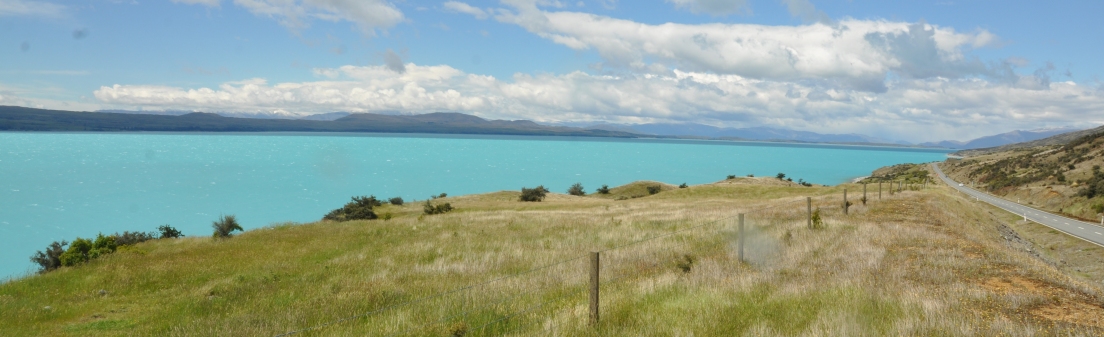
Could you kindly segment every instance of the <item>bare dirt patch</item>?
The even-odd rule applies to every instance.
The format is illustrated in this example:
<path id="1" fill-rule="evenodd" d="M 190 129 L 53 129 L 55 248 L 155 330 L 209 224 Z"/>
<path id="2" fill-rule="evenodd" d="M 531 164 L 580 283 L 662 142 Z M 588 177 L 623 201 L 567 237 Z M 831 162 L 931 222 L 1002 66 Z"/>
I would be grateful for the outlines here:
<path id="1" fill-rule="evenodd" d="M 1032 310 L 1031 314 L 1050 320 L 1095 327 L 1104 328 L 1104 308 L 1080 301 L 1069 301 L 1067 302 L 1057 303 L 1041 306 Z"/>

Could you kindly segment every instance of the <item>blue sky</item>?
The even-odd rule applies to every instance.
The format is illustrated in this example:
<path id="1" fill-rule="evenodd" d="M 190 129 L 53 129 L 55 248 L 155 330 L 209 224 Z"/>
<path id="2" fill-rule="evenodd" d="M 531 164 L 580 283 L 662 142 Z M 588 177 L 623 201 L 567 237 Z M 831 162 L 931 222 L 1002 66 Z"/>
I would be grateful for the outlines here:
<path id="1" fill-rule="evenodd" d="M 174 110 L 300 115 L 338 111 L 463 112 L 494 119 L 527 119 L 546 122 L 613 122 L 618 123 L 689 122 L 732 127 L 767 126 L 827 133 L 860 133 L 893 140 L 922 141 L 971 138 L 1018 129 L 1069 126 L 1089 127 L 1104 123 L 1104 53 L 1104 31 L 1096 20 L 1104 8 L 1101 1 L 1066 1 L 1055 4 L 1008 1 L 839 1 L 779 0 L 555 1 L 531 0 L 485 1 L 287 0 L 63 1 L 0 0 L 0 104 L 75 110 L 121 109 Z"/>

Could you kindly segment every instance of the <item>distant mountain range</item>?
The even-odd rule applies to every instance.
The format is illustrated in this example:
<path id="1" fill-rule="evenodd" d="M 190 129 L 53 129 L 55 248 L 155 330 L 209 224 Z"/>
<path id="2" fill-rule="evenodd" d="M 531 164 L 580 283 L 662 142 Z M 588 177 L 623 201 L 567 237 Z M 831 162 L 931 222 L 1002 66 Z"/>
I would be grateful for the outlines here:
<path id="1" fill-rule="evenodd" d="M 188 111 L 149 111 L 103 110 L 92 113 L 82 112 L 71 121 L 57 116 L 45 117 L 47 110 L 40 110 L 39 116 L 50 121 L 39 125 L 26 120 L 17 122 L 0 115 L 0 130 L 14 130 L 20 128 L 28 130 L 85 130 L 212 131 L 330 131 L 507 134 L 633 137 L 650 136 L 658 137 L 831 143 L 907 145 L 965 150 L 987 148 L 1032 141 L 1079 130 L 1078 128 L 1059 128 L 1015 131 L 964 141 L 949 140 L 916 144 L 897 140 L 888 140 L 860 134 L 830 134 L 766 127 L 728 128 L 692 123 L 652 123 L 648 124 L 572 123 L 539 124 L 531 121 L 486 120 L 472 115 L 445 112 L 416 115 L 404 115 L 397 111 L 381 111 L 370 113 L 334 112 L 310 115 L 276 112 L 243 113 L 237 112 L 199 113 Z M 30 108 L 0 107 L 0 113 Z M 53 111 L 55 115 L 75 112 Z M 187 117 L 179 120 L 170 117 Z"/>
<path id="2" fill-rule="evenodd" d="M 822 134 L 813 132 L 763 127 L 737 128 L 725 128 L 693 123 L 672 124 L 662 123 L 640 124 L 603 124 L 586 125 L 585 128 L 639 133 L 647 135 L 685 137 L 694 137 L 751 140 L 812 142 L 825 143 L 862 143 L 911 145 L 905 142 L 896 142 L 858 134 Z"/>
<path id="3" fill-rule="evenodd" d="M 983 137 L 964 142 L 956 141 L 926 142 L 918 145 L 925 146 L 940 147 L 956 149 L 974 149 L 994 147 L 1011 144 L 1031 141 L 1080 130 L 1079 128 L 1050 128 L 1052 129 L 1025 130 L 1017 130 L 1005 133 Z"/>
<path id="4" fill-rule="evenodd" d="M 1030 141 L 1079 130 L 1078 128 L 1057 128 L 1033 130 L 1019 130 L 975 139 L 968 141 L 956 141 L 952 140 L 914 144 L 897 140 L 887 140 L 860 134 L 829 134 L 764 127 L 736 128 L 724 128 L 692 123 L 674 124 L 655 123 L 651 124 L 614 124 L 604 123 L 591 125 L 578 123 L 587 128 L 637 133 L 660 136 L 697 137 L 753 140 L 843 143 L 858 143 L 912 145 L 953 149 L 977 149 Z"/>
<path id="5" fill-rule="evenodd" d="M 487 120 L 475 116 L 457 113 L 433 113 L 417 115 L 388 115 L 368 113 L 347 114 L 343 116 L 337 113 L 317 117 L 323 120 L 224 117 L 217 114 L 193 112 L 180 115 L 166 114 L 144 114 L 60 111 L 8 106 L 0 106 L 0 130 L 23 131 L 182 131 L 235 132 L 285 131 L 306 132 L 370 132 L 524 135 L 610 137 L 634 137 L 639 135 L 624 132 L 541 125 L 529 121 Z"/>

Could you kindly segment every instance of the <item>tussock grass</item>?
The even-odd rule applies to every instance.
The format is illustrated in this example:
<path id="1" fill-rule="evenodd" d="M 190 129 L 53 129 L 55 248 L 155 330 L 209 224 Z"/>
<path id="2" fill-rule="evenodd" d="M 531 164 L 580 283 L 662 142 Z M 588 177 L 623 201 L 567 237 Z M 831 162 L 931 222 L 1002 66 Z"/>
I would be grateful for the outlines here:
<path id="1" fill-rule="evenodd" d="M 719 183 L 679 188 L 667 184 L 659 194 L 627 200 L 612 200 L 652 181 L 612 189 L 611 195 L 574 196 L 550 193 L 542 203 L 522 203 L 514 191 L 443 198 L 457 209 L 447 214 L 421 216 L 420 203 L 380 206 L 377 211 L 394 215 L 388 220 L 280 224 L 239 234 L 228 241 L 197 237 L 145 242 L 81 266 L 0 284 L 0 335 L 274 335 L 345 319 L 340 323 L 302 332 L 306 335 L 476 336 L 549 334 L 562 336 L 899 335 L 1097 335 L 1104 332 L 1101 287 L 1007 244 L 994 227 L 1006 220 L 944 188 L 908 191 L 852 207 L 848 216 L 839 211 L 843 187 L 855 201 L 861 196 L 861 185 L 826 187 Z M 587 257 L 589 251 L 602 251 L 601 323 L 593 328 L 587 324 Z M 812 196 L 825 221 L 825 229 L 806 229 L 805 196 Z M 735 215 L 745 212 L 745 261 L 738 260 L 739 232 Z"/>

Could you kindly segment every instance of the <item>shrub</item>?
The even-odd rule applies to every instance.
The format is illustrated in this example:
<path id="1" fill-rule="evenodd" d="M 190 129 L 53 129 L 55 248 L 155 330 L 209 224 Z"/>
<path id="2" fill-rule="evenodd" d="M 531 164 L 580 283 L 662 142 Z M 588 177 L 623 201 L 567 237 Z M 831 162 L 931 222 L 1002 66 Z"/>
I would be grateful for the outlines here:
<path id="1" fill-rule="evenodd" d="M 218 220 L 215 221 L 211 224 L 214 230 L 213 237 L 218 238 L 227 238 L 231 237 L 233 231 L 243 231 L 243 228 L 237 223 L 235 215 L 221 215 Z"/>
<path id="2" fill-rule="evenodd" d="M 447 203 L 436 205 L 431 204 L 431 203 L 428 199 L 424 205 L 423 209 L 424 213 L 428 215 L 441 214 L 449 212 L 453 209 L 451 204 Z"/>
<path id="3" fill-rule="evenodd" d="M 783 173 L 778 173 L 776 176 L 776 178 L 782 180 L 786 178 L 786 175 Z"/>
<path id="4" fill-rule="evenodd" d="M 813 213 L 811 217 L 813 230 L 814 229 L 822 229 L 825 227 L 821 216 L 819 207 L 817 207 Z"/>
<path id="5" fill-rule="evenodd" d="M 151 240 L 156 238 L 156 233 L 150 232 L 135 232 L 125 231 L 121 234 L 117 233 L 112 235 L 115 239 L 115 243 L 119 246 L 123 246 L 132 245 L 142 242 Z"/>
<path id="6" fill-rule="evenodd" d="M 38 273 L 44 273 L 56 269 L 62 266 L 61 257 L 65 251 L 65 246 L 69 244 L 68 242 L 63 240 L 59 242 L 56 241 L 48 245 L 44 251 L 38 251 L 29 259 L 34 263 L 40 266 Z"/>
<path id="7" fill-rule="evenodd" d="M 860 198 L 860 200 L 864 206 L 865 206 L 868 200 L 869 199 L 865 196 L 864 196 Z"/>
<path id="8" fill-rule="evenodd" d="M 457 322 L 448 328 L 447 337 L 464 337 L 468 331 L 468 327 L 466 323 L 462 322 Z"/>
<path id="9" fill-rule="evenodd" d="M 1092 209 L 1097 213 L 1104 213 L 1104 203 L 1099 203 L 1092 205 Z M 64 245 L 64 240 L 62 244 Z"/>
<path id="10" fill-rule="evenodd" d="M 603 185 L 595 191 L 598 193 L 601 194 L 609 194 L 610 192 L 610 191 L 607 185 Z"/>
<path id="11" fill-rule="evenodd" d="M 160 239 L 174 238 L 178 238 L 183 236 L 182 232 L 166 224 L 158 227 L 158 229 L 160 232 Z"/>
<path id="12" fill-rule="evenodd" d="M 394 197 L 387 200 L 393 205 L 400 206 L 404 204 L 404 200 L 400 197 Z"/>
<path id="13" fill-rule="evenodd" d="M 519 197 L 519 201 L 528 202 L 538 202 L 542 201 L 545 197 L 548 190 L 543 187 L 543 185 L 531 189 L 523 187 L 521 190 L 521 196 Z"/>
<path id="14" fill-rule="evenodd" d="M 115 236 L 105 236 L 102 234 L 97 234 L 97 236 L 93 242 L 93 248 L 88 252 L 90 260 L 114 252 L 118 246 L 115 240 Z"/>
<path id="15" fill-rule="evenodd" d="M 746 177 L 753 178 L 754 176 L 754 174 L 750 174 L 746 175 Z"/>
<path id="16" fill-rule="evenodd" d="M 662 189 L 661 186 L 657 185 L 650 185 L 646 187 L 646 188 L 649 194 L 652 195 L 659 193 Z"/>
<path id="17" fill-rule="evenodd" d="M 372 209 L 383 204 L 373 196 L 366 197 L 362 196 L 358 197 L 354 196 L 351 201 L 340 208 L 331 211 L 322 218 L 325 220 L 342 221 L 355 220 L 369 220 L 376 219 L 377 216 Z"/>
<path id="18" fill-rule="evenodd" d="M 729 180 L 731 179 L 735 179 L 737 177 L 734 175 L 729 175 L 725 178 Z"/>
<path id="19" fill-rule="evenodd" d="M 680 183 L 679 188 L 687 188 L 688 186 L 685 182 L 681 184 Z"/>
<path id="20" fill-rule="evenodd" d="M 567 190 L 568 194 L 578 196 L 583 196 L 586 194 L 584 189 L 581 183 L 575 183 Z"/>
<path id="21" fill-rule="evenodd" d="M 441 192 L 443 193 L 441 193 L 436 197 L 439 198 L 443 198 L 447 197 L 447 193 Z"/>
<path id="22" fill-rule="evenodd" d="M 61 254 L 59 258 L 62 266 L 76 266 L 89 260 L 88 252 L 92 250 L 93 245 L 91 240 L 77 237 L 78 238 L 73 241 L 65 252 Z"/>

